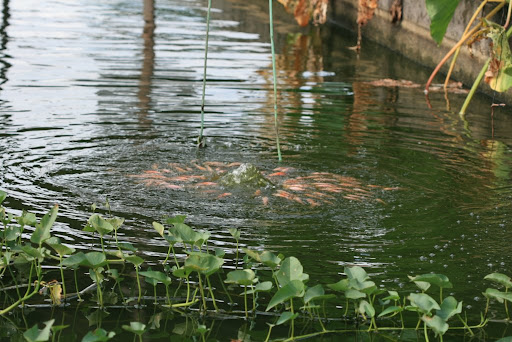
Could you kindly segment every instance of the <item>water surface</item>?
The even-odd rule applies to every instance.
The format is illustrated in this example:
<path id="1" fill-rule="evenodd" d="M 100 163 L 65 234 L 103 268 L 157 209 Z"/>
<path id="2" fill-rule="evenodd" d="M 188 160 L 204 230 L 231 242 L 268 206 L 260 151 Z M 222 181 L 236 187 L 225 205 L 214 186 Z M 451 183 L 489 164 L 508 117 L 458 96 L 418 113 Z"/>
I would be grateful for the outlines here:
<path id="1" fill-rule="evenodd" d="M 114 214 L 127 219 L 120 238 L 138 246 L 149 260 L 156 260 L 166 253 L 166 246 L 150 224 L 166 215 L 186 214 L 188 224 L 212 232 L 212 243 L 232 253 L 235 247 L 227 228 L 241 228 L 243 245 L 299 257 L 313 284 L 339 281 L 344 265 L 359 265 L 391 288 L 402 288 L 410 275 L 432 272 L 448 274 L 455 287 L 454 294 L 477 313 L 483 307 L 484 276 L 491 272 L 510 273 L 509 240 L 512 189 L 510 183 L 512 124 L 507 108 L 497 108 L 491 118 L 490 98 L 477 96 L 464 120 L 457 113 L 465 95 L 449 94 L 449 105 L 442 94 L 432 93 L 428 102 L 419 88 L 373 86 L 372 81 L 388 78 L 424 83 L 430 71 L 365 39 L 360 55 L 348 48 L 356 43 L 354 34 L 332 25 L 300 31 L 286 14 L 279 13 L 277 20 L 278 117 L 283 163 L 277 161 L 273 112 L 271 60 L 265 1 L 248 4 L 235 0 L 216 1 L 212 16 L 206 92 L 205 123 L 206 149 L 197 149 L 194 143 L 199 133 L 206 7 L 204 1 L 158 1 L 155 11 L 156 27 L 144 25 L 141 2 L 125 1 L 4 1 L 0 58 L 0 187 L 10 195 L 5 205 L 15 211 L 23 208 L 43 214 L 55 203 L 60 204 L 57 235 L 78 249 L 91 249 L 91 236 L 81 231 L 90 213 L 89 205 L 109 200 Z M 293 177 L 304 177 L 321 172 L 353 178 L 365 185 L 378 185 L 367 200 L 357 201 L 337 196 L 317 207 L 270 195 L 270 204 L 241 192 L 217 199 L 198 187 L 176 190 L 140 184 L 131 176 L 174 163 L 190 166 L 191 160 L 200 165 L 209 162 L 251 162 L 269 175 L 277 167 L 293 168 Z"/>

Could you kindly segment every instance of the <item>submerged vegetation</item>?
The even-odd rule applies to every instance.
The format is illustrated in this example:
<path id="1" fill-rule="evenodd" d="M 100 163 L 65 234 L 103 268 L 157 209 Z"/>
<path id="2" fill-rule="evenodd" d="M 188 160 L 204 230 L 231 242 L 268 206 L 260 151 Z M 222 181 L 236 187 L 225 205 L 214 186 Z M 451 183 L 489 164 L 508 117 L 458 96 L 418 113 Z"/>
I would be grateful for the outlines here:
<path id="1" fill-rule="evenodd" d="M 291 340 L 329 334 L 375 333 L 396 335 L 407 330 L 415 331 L 427 340 L 437 337 L 441 340 L 447 332 L 459 330 L 473 336 L 488 323 L 490 303 L 497 302 L 504 305 L 505 321 L 510 320 L 508 302 L 512 302 L 510 277 L 499 273 L 488 274 L 485 278 L 496 285 L 483 292 L 488 301 L 479 321 L 470 323 L 460 301 L 445 292 L 453 287 L 447 276 L 440 274 L 423 274 L 409 277 L 411 287 L 407 289 L 391 289 L 375 282 L 363 267 L 355 266 L 345 267 L 341 279 L 334 283 L 322 284 L 320 279 L 311 279 L 297 258 L 268 251 L 243 248 L 243 259 L 239 258 L 240 231 L 234 227 L 228 230 L 236 242 L 236 251 L 208 245 L 210 233 L 193 229 L 185 223 L 186 216 L 176 216 L 152 224 L 157 236 L 168 244 L 167 252 L 158 263 L 145 259 L 144 253 L 128 242 L 120 242 L 118 233 L 125 220 L 110 215 L 107 201 L 105 215 L 93 212 L 83 229 L 97 237 L 90 251 L 78 251 L 62 243 L 52 232 L 58 213 L 57 205 L 39 219 L 34 214 L 24 211 L 16 216 L 1 206 L 0 215 L 2 226 L 0 261 L 2 306 L 0 315 L 9 325 L 12 334 L 21 334 L 28 341 L 54 340 L 66 326 L 55 324 L 55 318 L 46 321 L 42 330 L 37 326 L 17 328 L 11 316 L 29 309 L 82 307 L 97 329 L 88 332 L 81 341 L 105 341 L 124 331 L 131 332 L 141 340 L 143 335 L 159 328 L 162 320 L 186 319 L 186 326 L 172 332 L 184 336 L 195 336 L 204 341 L 211 335 L 211 328 L 201 322 L 207 317 L 215 319 L 225 317 L 253 322 L 263 319 L 269 327 L 263 340 Z M 101 328 L 101 317 L 106 317 L 110 309 L 136 310 L 153 306 L 154 314 L 147 322 L 132 321 L 122 326 L 122 331 L 107 331 Z M 274 329 L 285 324 L 289 326 L 283 338 L 283 330 L 276 338 Z M 7 195 L 0 191 L 0 204 Z"/>

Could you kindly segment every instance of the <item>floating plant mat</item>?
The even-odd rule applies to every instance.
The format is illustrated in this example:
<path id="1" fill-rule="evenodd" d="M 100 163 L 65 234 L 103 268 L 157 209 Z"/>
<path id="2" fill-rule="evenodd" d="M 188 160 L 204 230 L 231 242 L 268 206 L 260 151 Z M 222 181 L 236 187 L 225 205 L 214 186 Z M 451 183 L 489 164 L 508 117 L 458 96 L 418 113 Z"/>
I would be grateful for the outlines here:
<path id="1" fill-rule="evenodd" d="M 365 184 L 355 178 L 328 172 L 319 172 L 305 173 L 291 167 L 278 167 L 271 170 L 260 170 L 251 164 L 238 162 L 228 163 L 213 161 L 202 162 L 192 161 L 184 164 L 172 163 L 162 165 L 154 164 L 150 170 L 146 170 L 141 173 L 128 176 L 149 187 L 155 187 L 177 191 L 187 191 L 210 197 L 214 199 L 220 199 L 233 196 L 241 196 L 254 199 L 264 205 L 271 205 L 275 202 L 286 200 L 299 204 L 314 207 L 324 205 L 333 205 L 337 200 L 364 201 L 375 201 L 384 203 L 383 199 L 377 198 L 374 190 L 397 190 L 398 188 L 369 184 Z"/>

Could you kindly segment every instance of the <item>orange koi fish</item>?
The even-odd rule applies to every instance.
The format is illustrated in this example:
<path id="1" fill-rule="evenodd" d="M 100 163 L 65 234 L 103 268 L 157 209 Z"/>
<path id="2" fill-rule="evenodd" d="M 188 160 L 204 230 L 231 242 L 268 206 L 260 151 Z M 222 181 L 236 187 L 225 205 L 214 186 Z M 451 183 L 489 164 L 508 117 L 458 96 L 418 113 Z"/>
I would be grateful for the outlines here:
<path id="1" fill-rule="evenodd" d="M 225 192 L 227 193 L 223 193 L 217 196 L 217 199 L 220 199 L 225 197 L 233 195 L 231 194 L 233 193 Z"/>
<path id="2" fill-rule="evenodd" d="M 205 187 L 212 186 L 217 186 L 218 184 L 214 182 L 203 182 L 195 184 L 197 186 L 207 186 Z"/>
<path id="3" fill-rule="evenodd" d="M 285 172 L 279 171 L 281 172 L 276 172 L 268 175 L 268 177 L 281 176 L 285 176 L 286 174 Z"/>
<path id="4" fill-rule="evenodd" d="M 265 206 L 267 206 L 269 201 L 269 198 L 265 196 L 263 197 L 262 198 L 262 204 Z"/>
<path id="5" fill-rule="evenodd" d="M 310 198 L 306 198 L 306 201 L 312 206 L 310 207 L 315 207 L 320 205 L 321 204 L 317 202 Z"/>

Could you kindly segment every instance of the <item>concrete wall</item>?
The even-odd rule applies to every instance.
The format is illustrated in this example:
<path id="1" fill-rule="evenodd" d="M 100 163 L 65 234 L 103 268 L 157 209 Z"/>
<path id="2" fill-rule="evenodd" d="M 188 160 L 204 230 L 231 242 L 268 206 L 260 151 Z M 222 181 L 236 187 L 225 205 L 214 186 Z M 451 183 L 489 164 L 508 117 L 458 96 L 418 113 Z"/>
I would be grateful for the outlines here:
<path id="1" fill-rule="evenodd" d="M 402 21 L 393 25 L 391 21 L 391 16 L 389 12 L 393 0 L 380 0 L 374 17 L 362 30 L 363 40 L 368 39 L 375 41 L 421 64 L 433 69 L 443 57 L 460 38 L 469 20 L 481 1 L 467 0 L 461 0 L 441 45 L 439 47 L 430 36 L 430 20 L 426 11 L 424 0 L 403 0 L 403 14 Z M 489 40 L 483 40 L 473 46 L 471 52 L 467 47 L 463 47 L 451 78 L 463 82 L 465 86 L 470 87 L 489 55 Z M 331 0 L 330 21 L 354 31 L 358 28 L 356 22 L 358 0 Z M 487 85 L 482 83 L 480 90 L 489 95 L 493 95 L 512 104 L 512 95 L 510 90 L 505 94 L 495 94 Z M 443 83 L 445 74 L 448 69 L 449 62 L 442 68 L 443 74 L 437 77 L 434 82 Z M 486 5 L 485 12 L 489 12 L 496 4 Z M 506 15 L 500 12 L 495 18 L 503 19 Z"/>

